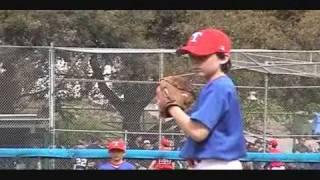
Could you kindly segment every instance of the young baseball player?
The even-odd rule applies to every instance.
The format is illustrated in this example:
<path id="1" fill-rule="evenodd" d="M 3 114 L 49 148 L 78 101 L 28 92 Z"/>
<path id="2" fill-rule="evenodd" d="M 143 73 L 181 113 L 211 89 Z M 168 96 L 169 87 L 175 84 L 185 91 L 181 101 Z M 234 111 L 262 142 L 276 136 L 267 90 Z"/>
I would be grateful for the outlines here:
<path id="1" fill-rule="evenodd" d="M 174 161 L 173 161 L 169 159 L 159 159 L 157 160 L 153 160 L 150 165 L 148 169 L 153 170 L 173 170 L 175 169 L 175 165 Z M 173 142 L 166 138 L 162 138 L 161 141 L 161 143 L 160 150 L 169 151 L 173 150 Z"/>
<path id="2" fill-rule="evenodd" d="M 87 168 L 88 163 L 88 159 L 84 158 L 75 158 L 75 161 L 73 165 L 73 170 L 86 170 Z M 86 147 L 86 145 L 82 144 L 78 144 L 80 145 L 77 145 L 73 148 L 80 149 L 85 149 Z"/>
<path id="3" fill-rule="evenodd" d="M 98 165 L 97 169 L 100 170 L 132 170 L 136 169 L 135 166 L 130 163 L 125 161 L 123 158 L 126 150 L 126 146 L 124 141 L 120 139 L 121 140 L 117 140 L 111 141 L 108 145 L 107 143 L 107 148 L 110 155 L 110 159 L 108 162 Z"/>
<path id="4" fill-rule="evenodd" d="M 92 160 L 85 158 L 75 158 L 75 161 L 73 167 L 74 170 L 89 170 L 94 168 L 95 166 L 96 160 Z M 96 141 L 92 139 L 90 141 L 82 139 L 78 141 L 80 143 L 73 148 L 80 149 L 98 149 L 103 148 L 99 146 L 98 141 Z"/>
<path id="5" fill-rule="evenodd" d="M 265 168 L 269 170 L 285 170 L 286 168 L 285 163 L 278 161 L 273 161 L 271 162 L 266 164 Z M 281 153 L 281 151 L 277 148 L 278 144 L 277 140 L 273 139 L 272 140 L 268 142 L 268 152 L 273 153 Z"/>
<path id="6" fill-rule="evenodd" d="M 243 133 L 243 126 L 242 117 L 238 94 L 234 84 L 230 78 L 226 74 L 231 66 L 230 55 L 231 45 L 231 41 L 227 35 L 221 30 L 210 28 L 206 28 L 193 33 L 185 45 L 176 51 L 180 54 L 186 54 L 190 56 L 192 60 L 193 68 L 199 75 L 204 77 L 207 81 L 206 85 L 202 88 L 196 101 L 189 112 L 187 114 L 180 106 L 173 104 L 167 107 L 166 111 L 174 118 L 178 126 L 183 130 L 187 137 L 187 139 L 181 150 L 180 156 L 189 161 L 194 169 L 230 169 L 239 170 L 243 168 L 239 159 L 246 156 L 246 152 L 245 141 Z M 165 95 L 158 95 L 162 88 L 158 88 L 157 93 L 158 103 L 159 107 L 163 107 L 161 99 L 168 97 L 170 94 L 170 89 L 165 89 Z"/>

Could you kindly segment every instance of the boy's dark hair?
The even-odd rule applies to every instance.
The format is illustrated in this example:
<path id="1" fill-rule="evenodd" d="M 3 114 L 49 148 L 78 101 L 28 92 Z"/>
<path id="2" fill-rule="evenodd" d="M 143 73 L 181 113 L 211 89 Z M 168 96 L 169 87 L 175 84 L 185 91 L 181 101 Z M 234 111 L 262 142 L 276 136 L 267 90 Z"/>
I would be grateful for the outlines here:
<path id="1" fill-rule="evenodd" d="M 228 73 L 230 70 L 232 65 L 231 61 L 231 57 L 228 62 L 224 64 L 221 65 L 221 69 L 224 73 Z M 217 57 L 222 60 L 225 59 L 226 55 L 223 53 L 216 53 Z"/>

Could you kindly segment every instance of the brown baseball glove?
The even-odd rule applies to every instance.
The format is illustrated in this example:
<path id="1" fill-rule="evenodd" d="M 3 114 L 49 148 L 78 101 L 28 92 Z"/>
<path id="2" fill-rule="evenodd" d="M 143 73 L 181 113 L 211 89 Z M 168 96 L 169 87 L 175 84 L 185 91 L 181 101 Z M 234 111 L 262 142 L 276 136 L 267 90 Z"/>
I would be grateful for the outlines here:
<path id="1" fill-rule="evenodd" d="M 190 82 L 186 79 L 180 76 L 167 76 L 169 77 L 162 78 L 157 89 L 157 98 L 161 116 L 166 118 L 167 117 L 171 117 L 170 113 L 168 112 L 168 108 L 172 106 L 179 106 L 182 110 L 186 110 L 191 106 L 194 101 L 195 98 L 192 86 Z"/>

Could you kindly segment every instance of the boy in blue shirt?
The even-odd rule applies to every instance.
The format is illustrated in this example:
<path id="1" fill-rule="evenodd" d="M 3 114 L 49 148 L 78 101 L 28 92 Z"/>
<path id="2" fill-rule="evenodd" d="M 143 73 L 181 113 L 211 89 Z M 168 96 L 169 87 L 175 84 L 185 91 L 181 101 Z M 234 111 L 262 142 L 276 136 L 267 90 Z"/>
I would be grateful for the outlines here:
<path id="1" fill-rule="evenodd" d="M 176 51 L 180 54 L 188 54 L 192 60 L 193 68 L 199 75 L 204 77 L 207 81 L 206 85 L 201 90 L 197 100 L 193 105 L 190 112 L 187 114 L 178 106 L 169 106 L 167 110 L 174 119 L 179 127 L 183 130 L 187 137 L 187 139 L 181 150 L 180 156 L 192 163 L 193 169 L 242 169 L 242 165 L 239 159 L 246 156 L 246 152 L 245 141 L 243 131 L 243 125 L 239 99 L 235 86 L 230 78 L 226 74 L 231 67 L 230 57 L 231 41 L 225 33 L 217 29 L 208 28 L 193 33 L 185 45 Z M 161 103 L 161 98 L 165 98 L 161 94 L 157 104 Z"/>

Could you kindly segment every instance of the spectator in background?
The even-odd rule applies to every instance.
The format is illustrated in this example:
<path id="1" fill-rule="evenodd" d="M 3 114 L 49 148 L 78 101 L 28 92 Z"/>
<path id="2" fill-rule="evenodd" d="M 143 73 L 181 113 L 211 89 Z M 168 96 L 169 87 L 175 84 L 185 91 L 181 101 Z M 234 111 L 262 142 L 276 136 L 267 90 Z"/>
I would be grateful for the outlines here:
<path id="1" fill-rule="evenodd" d="M 295 152 L 300 153 L 304 153 L 309 151 L 308 147 L 305 145 L 305 142 L 306 140 L 303 136 L 301 139 L 300 137 L 295 145 Z"/>
<path id="2" fill-rule="evenodd" d="M 136 160 L 135 164 L 136 166 L 137 167 L 142 170 L 143 168 L 143 170 L 147 169 L 149 165 L 151 160 L 141 159 L 143 160 Z M 147 140 L 142 140 L 142 136 L 141 139 L 141 148 L 144 150 L 153 150 L 154 148 L 150 141 L 151 140 L 145 139 Z M 140 137 L 139 140 L 138 142 L 140 142 Z"/>
<path id="3" fill-rule="evenodd" d="M 86 158 L 82 158 L 76 157 L 78 158 L 75 158 L 73 165 L 73 170 L 86 170 L 87 168 L 88 163 L 88 159 Z M 87 144 L 85 140 L 81 139 L 77 142 L 79 142 L 79 144 L 73 147 L 76 149 L 85 149 L 87 146 Z"/>
<path id="4" fill-rule="evenodd" d="M 125 161 L 124 159 L 124 155 L 126 150 L 126 146 L 124 141 L 121 139 L 117 140 L 114 140 L 107 144 L 106 146 L 110 155 L 110 159 L 107 162 L 99 164 L 97 167 L 98 170 L 132 170 L 136 169 L 136 167 L 130 163 Z"/>
<path id="5" fill-rule="evenodd" d="M 264 150 L 264 141 L 260 139 L 256 139 L 255 142 L 255 146 L 256 152 L 263 152 Z"/>
<path id="6" fill-rule="evenodd" d="M 102 142 L 99 138 L 95 137 L 90 137 L 87 144 L 87 149 L 99 149 L 104 148 L 103 146 L 102 144 L 101 146 Z"/>
<path id="7" fill-rule="evenodd" d="M 272 140 L 268 142 L 268 147 L 267 147 L 269 152 L 272 153 L 280 153 L 281 151 L 277 148 L 278 146 L 278 141 L 274 139 L 272 139 Z"/>
<path id="8" fill-rule="evenodd" d="M 189 165 L 187 161 L 179 160 L 177 160 L 175 164 L 176 164 L 176 169 L 191 169 L 191 167 L 189 167 Z M 183 146 L 187 139 L 185 136 L 177 143 L 180 145 L 177 145 L 177 151 L 180 151 L 181 147 Z M 182 130 L 181 131 L 182 133 Z"/>
<path id="9" fill-rule="evenodd" d="M 309 138 L 305 140 L 304 145 L 308 148 L 309 152 L 314 152 L 312 153 L 319 152 L 319 148 L 320 148 L 317 140 L 314 140 L 313 138 Z"/>
<path id="10" fill-rule="evenodd" d="M 286 168 L 285 163 L 278 161 L 273 161 L 271 162 L 266 164 L 266 169 L 271 170 L 285 170 Z M 268 142 L 268 152 L 273 153 L 281 153 L 281 151 L 277 148 L 278 144 L 277 140 L 274 139 Z"/>
<path id="11" fill-rule="evenodd" d="M 151 150 L 155 148 L 153 146 L 150 141 L 151 140 L 144 140 L 143 143 L 143 149 L 147 150 Z"/>
<path id="12" fill-rule="evenodd" d="M 254 163 L 252 161 L 248 161 L 246 162 L 242 162 L 243 166 L 243 169 L 248 170 L 253 170 L 254 168 Z M 254 144 L 250 142 L 247 142 L 246 147 L 247 145 L 247 151 L 250 152 L 256 152 L 256 149 Z"/>
<path id="13" fill-rule="evenodd" d="M 173 170 L 175 169 L 175 165 L 174 161 L 173 161 L 169 159 L 159 159 L 157 160 L 153 160 L 150 165 L 148 169 L 153 170 Z M 174 146 L 173 141 L 170 140 L 164 137 L 165 138 L 162 138 L 160 146 L 160 150 L 169 151 L 173 150 Z"/>
<path id="14" fill-rule="evenodd" d="M 306 139 L 307 138 L 301 137 L 300 139 L 299 137 L 295 143 L 294 150 L 294 152 L 299 153 L 305 153 L 309 152 L 309 148 L 305 145 Z M 294 165 L 295 165 L 297 169 L 311 169 L 311 164 L 309 163 L 294 163 Z"/>
<path id="15" fill-rule="evenodd" d="M 75 158 L 75 160 L 73 166 L 73 170 L 87 170 L 94 169 L 97 160 L 90 159 L 84 158 Z M 99 149 L 104 148 L 99 145 L 99 141 L 98 139 L 94 137 L 91 137 L 87 139 L 80 139 L 78 142 L 79 144 L 73 147 L 76 149 Z"/>
<path id="16" fill-rule="evenodd" d="M 101 140 L 95 137 L 91 137 L 93 138 L 90 138 L 88 143 L 86 149 L 103 149 L 104 147 L 104 146 L 100 144 L 103 142 L 99 141 Z M 102 160 L 98 159 L 88 159 L 87 170 L 90 170 L 95 169 L 97 163 L 98 163 Z"/>
<path id="17" fill-rule="evenodd" d="M 252 144 L 252 151 L 255 152 L 263 152 L 263 145 L 264 147 L 263 142 L 264 144 L 263 140 L 259 139 L 256 139 L 254 142 L 253 146 Z M 264 169 L 264 167 L 266 163 L 264 162 L 253 162 L 253 169 Z"/>
<path id="18" fill-rule="evenodd" d="M 132 148 L 135 149 L 142 149 L 143 147 L 143 138 L 141 135 L 136 138 Z"/>

